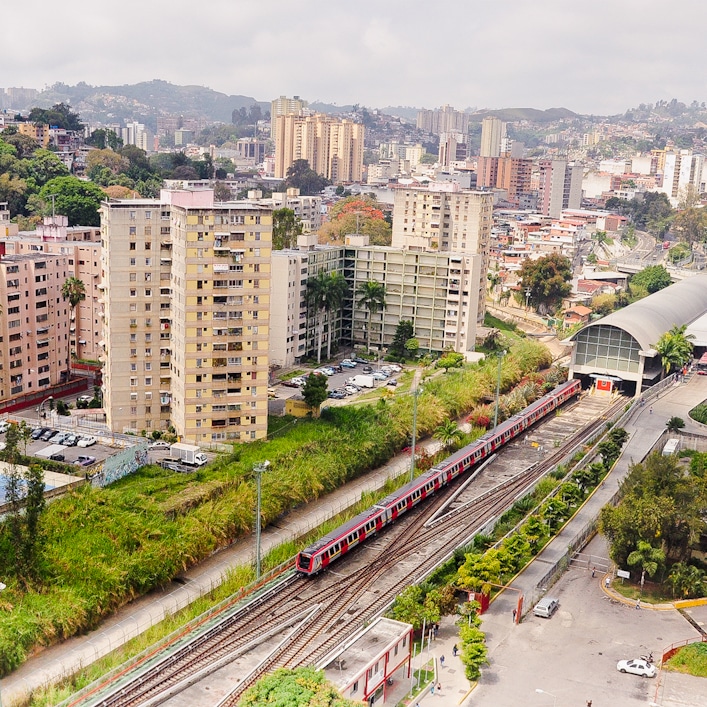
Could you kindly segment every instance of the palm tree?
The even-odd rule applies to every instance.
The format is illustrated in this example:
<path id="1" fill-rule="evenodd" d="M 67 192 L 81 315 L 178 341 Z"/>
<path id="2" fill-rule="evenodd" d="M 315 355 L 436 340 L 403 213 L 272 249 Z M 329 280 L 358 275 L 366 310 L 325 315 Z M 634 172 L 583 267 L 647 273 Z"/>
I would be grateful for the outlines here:
<path id="1" fill-rule="evenodd" d="M 662 335 L 654 347 L 661 357 L 661 361 L 666 375 L 674 368 L 680 368 L 691 360 L 693 351 L 693 346 L 692 341 L 695 337 L 691 334 L 686 334 L 687 325 L 675 325 L 667 332 Z"/>
<path id="2" fill-rule="evenodd" d="M 460 441 L 463 436 L 463 432 L 458 428 L 456 423 L 450 419 L 440 425 L 436 430 L 433 436 L 442 443 L 443 448 L 448 449 L 452 447 L 456 443 Z"/>
<path id="3" fill-rule="evenodd" d="M 327 274 L 324 270 L 320 270 L 316 277 L 310 277 L 307 281 L 307 298 L 310 305 L 315 311 L 315 316 L 318 340 L 317 353 L 317 362 L 321 363 L 321 353 L 325 317 L 328 318 L 331 312 L 340 309 L 348 290 L 348 284 L 340 273 Z M 329 329 L 329 335 L 327 345 L 327 358 L 331 355 L 332 326 L 330 322 Z"/>
<path id="4" fill-rule="evenodd" d="M 64 282 L 61 289 L 62 299 L 69 302 L 72 315 L 75 314 L 75 309 L 78 304 L 86 298 L 86 291 L 85 286 L 82 280 L 76 277 L 69 277 Z M 71 332 L 69 332 L 67 347 L 68 356 L 67 357 L 67 380 L 70 380 L 71 360 Z"/>
<path id="5" fill-rule="evenodd" d="M 329 333 L 327 341 L 327 359 L 331 358 L 331 345 L 333 336 L 332 317 L 332 312 L 336 312 L 337 319 L 349 289 L 348 284 L 341 273 L 335 272 L 329 276 L 327 286 L 327 316 L 329 320 Z"/>
<path id="6" fill-rule="evenodd" d="M 659 567 L 665 560 L 665 554 L 663 550 L 659 548 L 655 548 L 648 542 L 639 540 L 634 551 L 629 554 L 627 558 L 627 563 L 631 566 L 639 566 L 641 569 L 641 587 L 643 587 L 644 580 L 646 572 L 650 578 L 656 573 Z"/>
<path id="7" fill-rule="evenodd" d="M 372 322 L 373 314 L 383 311 L 386 306 L 385 297 L 386 295 L 385 286 L 381 283 L 371 280 L 369 280 L 360 284 L 356 290 L 357 299 L 356 305 L 361 308 L 368 309 L 367 348 L 370 351 L 370 345 Z"/>
<path id="8" fill-rule="evenodd" d="M 679 430 L 685 427 L 685 423 L 683 419 L 677 416 L 673 416 L 669 418 L 666 424 L 666 427 L 669 432 L 679 432 Z"/>

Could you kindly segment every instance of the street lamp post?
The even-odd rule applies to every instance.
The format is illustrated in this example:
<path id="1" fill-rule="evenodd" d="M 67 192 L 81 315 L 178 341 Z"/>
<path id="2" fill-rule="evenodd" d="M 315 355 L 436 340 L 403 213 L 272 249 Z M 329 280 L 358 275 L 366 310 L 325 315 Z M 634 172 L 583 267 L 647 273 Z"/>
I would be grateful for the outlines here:
<path id="1" fill-rule="evenodd" d="M 498 363 L 497 382 L 496 386 L 495 403 L 494 422 L 493 426 L 494 428 L 498 425 L 499 402 L 500 387 L 502 368 L 502 360 L 506 353 L 505 351 L 497 351 Z"/>
<path id="2" fill-rule="evenodd" d="M 6 585 L 2 582 L 0 582 L 0 592 L 1 592 L 6 589 Z M 2 707 L 2 698 L 0 693 L 0 707 Z"/>
<path id="3" fill-rule="evenodd" d="M 531 293 L 531 290 L 528 286 L 525 291 L 526 307 L 526 311 L 528 311 L 529 307 L 529 301 Z"/>
<path id="4" fill-rule="evenodd" d="M 540 688 L 536 688 L 536 693 L 543 694 L 545 694 L 553 698 L 553 707 L 555 707 L 557 696 Z"/>
<path id="5" fill-rule="evenodd" d="M 261 571 L 261 478 L 263 473 L 266 472 L 270 465 L 269 461 L 254 463 L 253 468 L 256 480 L 257 497 L 256 514 L 256 582 L 260 579 Z"/>
<path id="6" fill-rule="evenodd" d="M 44 406 L 47 402 L 52 401 L 54 400 L 53 396 L 49 396 L 42 401 L 37 409 L 38 415 L 40 419 L 43 419 L 44 413 Z"/>

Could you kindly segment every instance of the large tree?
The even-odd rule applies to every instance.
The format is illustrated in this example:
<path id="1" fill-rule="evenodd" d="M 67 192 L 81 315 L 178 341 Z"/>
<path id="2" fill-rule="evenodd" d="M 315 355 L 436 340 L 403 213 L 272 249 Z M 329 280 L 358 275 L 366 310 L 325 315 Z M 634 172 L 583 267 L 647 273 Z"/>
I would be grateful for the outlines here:
<path id="1" fill-rule="evenodd" d="M 293 210 L 289 208 L 282 208 L 273 210 L 273 226 L 272 230 L 273 238 L 273 250 L 280 250 L 294 247 L 297 242 L 297 237 L 303 232 L 303 226 Z"/>
<path id="2" fill-rule="evenodd" d="M 366 309 L 368 313 L 367 337 L 366 341 L 368 350 L 370 350 L 372 321 L 373 315 L 384 310 L 386 306 L 386 290 L 383 284 L 373 280 L 369 280 L 359 284 L 356 293 L 357 298 L 356 305 L 360 308 Z"/>
<path id="3" fill-rule="evenodd" d="M 285 183 L 286 188 L 294 187 L 300 190 L 301 195 L 314 195 L 319 193 L 331 182 L 311 168 L 308 161 L 304 159 L 294 160 L 292 165 L 288 168 Z"/>
<path id="4" fill-rule="evenodd" d="M 570 259 L 554 253 L 535 260 L 525 259 L 520 271 L 520 301 L 525 302 L 534 307 L 539 313 L 544 314 L 554 311 L 564 297 L 571 292 L 572 269 Z"/>
<path id="5" fill-rule="evenodd" d="M 648 266 L 631 277 L 630 284 L 630 288 L 639 287 L 645 289 L 650 295 L 670 285 L 672 281 L 669 273 L 664 266 L 659 265 Z"/>
<path id="6" fill-rule="evenodd" d="M 305 403 L 313 410 L 317 410 L 323 401 L 327 399 L 328 391 L 328 379 L 326 375 L 318 373 L 314 373 L 308 376 L 302 389 L 302 393 Z"/>
<path id="7" fill-rule="evenodd" d="M 86 298 L 86 290 L 84 282 L 80 279 L 76 277 L 69 277 L 64 282 L 61 289 L 62 299 L 69 302 L 69 305 L 72 311 L 72 323 L 75 323 L 75 310 L 78 304 Z M 70 379 L 71 363 L 71 351 L 70 346 L 71 338 L 71 334 L 69 331 L 67 346 L 67 380 Z"/>
<path id="8" fill-rule="evenodd" d="M 36 107 L 31 110 L 28 117 L 28 122 L 47 124 L 47 125 L 73 131 L 82 131 L 84 126 L 80 119 L 79 114 L 72 112 L 70 106 L 63 103 L 58 103 L 47 109 L 40 108 Z"/>
<path id="9" fill-rule="evenodd" d="M 39 192 L 39 196 L 50 214 L 52 209 L 50 196 L 54 195 L 55 199 L 54 209 L 56 213 L 66 215 L 70 226 L 100 226 L 100 219 L 98 210 L 101 202 L 105 197 L 105 192 L 97 185 L 84 181 L 72 176 L 63 176 L 49 180 Z"/>
<path id="10" fill-rule="evenodd" d="M 328 221 L 322 227 L 319 232 L 322 242 L 344 243 L 345 236 L 351 234 L 359 234 L 368 236 L 371 244 L 388 246 L 391 242 L 392 232 L 390 224 L 386 221 L 385 216 L 376 198 L 370 195 L 350 196 L 339 201 L 330 209 Z"/>

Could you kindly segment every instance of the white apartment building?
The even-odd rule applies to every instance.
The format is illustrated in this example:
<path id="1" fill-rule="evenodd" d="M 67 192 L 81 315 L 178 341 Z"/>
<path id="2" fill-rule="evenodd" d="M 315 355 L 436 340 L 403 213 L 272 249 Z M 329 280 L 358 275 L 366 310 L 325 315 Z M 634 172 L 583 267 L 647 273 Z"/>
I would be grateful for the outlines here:
<path id="1" fill-rule="evenodd" d="M 306 282 L 320 271 L 341 273 L 349 285 L 348 297 L 341 310 L 323 323 L 322 350 L 325 355 L 330 335 L 333 351 L 340 342 L 347 345 L 367 345 L 368 311 L 356 306 L 356 289 L 364 282 L 371 280 L 382 283 L 386 289 L 386 309 L 372 318 L 370 337 L 372 347 L 379 350 L 391 345 L 399 320 L 412 320 L 415 333 L 423 349 L 440 352 L 448 348 L 463 353 L 474 349 L 482 280 L 485 275 L 481 268 L 482 257 L 478 255 L 437 252 L 420 252 L 390 247 L 369 246 L 365 236 L 353 236 L 345 246 L 317 246 L 311 237 L 300 237 L 300 249 L 274 251 L 271 286 L 271 333 L 270 348 L 271 362 L 283 366 L 293 365 L 306 356 L 316 356 L 318 339 L 315 314 L 306 304 Z"/>
<path id="2" fill-rule="evenodd" d="M 703 173 L 704 156 L 700 154 L 694 154 L 689 150 L 680 150 L 666 153 L 663 174 L 663 183 L 660 190 L 668 196 L 673 207 L 677 207 L 680 201 L 686 194 L 688 187 L 693 186 L 697 193 L 700 193 Z"/>
<path id="3" fill-rule="evenodd" d="M 274 192 L 270 198 L 266 199 L 259 198 L 257 189 L 253 192 L 255 200 L 260 204 L 275 209 L 287 208 L 292 210 L 303 226 L 303 233 L 317 232 L 322 227 L 322 196 L 301 196 L 299 188 L 289 188 L 284 192 Z"/>
<path id="4" fill-rule="evenodd" d="M 493 195 L 488 192 L 463 190 L 454 182 L 442 184 L 431 183 L 428 188 L 414 188 L 400 189 L 395 192 L 393 216 L 392 247 L 420 252 L 441 252 L 480 256 L 480 268 L 484 276 L 488 270 L 490 238 L 492 225 Z M 478 294 L 479 304 L 478 321 L 483 321 L 485 310 L 485 280 L 478 283 L 480 290 Z"/>
<path id="5" fill-rule="evenodd" d="M 109 426 L 116 431 L 164 430 L 171 427 L 184 442 L 215 447 L 266 437 L 270 287 L 271 209 L 249 202 L 214 203 L 213 190 L 163 191 L 159 199 L 113 200 L 102 203 L 104 342 L 104 405 Z"/>
<path id="6" fill-rule="evenodd" d="M 507 137 L 506 128 L 506 123 L 493 116 L 486 116 L 482 122 L 482 127 L 480 149 L 479 155 L 482 157 L 499 157 L 502 151 L 502 147 L 507 149 L 505 142 Z"/>

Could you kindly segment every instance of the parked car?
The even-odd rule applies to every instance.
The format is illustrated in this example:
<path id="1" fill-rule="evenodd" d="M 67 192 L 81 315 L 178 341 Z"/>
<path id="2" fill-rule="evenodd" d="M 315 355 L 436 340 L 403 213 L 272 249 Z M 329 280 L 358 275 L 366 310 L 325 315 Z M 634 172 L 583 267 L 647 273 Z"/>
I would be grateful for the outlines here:
<path id="1" fill-rule="evenodd" d="M 314 373 L 324 375 L 328 377 L 334 375 L 335 372 L 333 368 L 329 367 L 322 367 L 320 368 L 315 370 Z"/>
<path id="2" fill-rule="evenodd" d="M 551 618 L 552 616 L 559 607 L 559 599 L 549 597 L 545 597 L 539 601 L 534 608 L 534 615 L 543 618 Z"/>
<path id="3" fill-rule="evenodd" d="M 391 379 L 387 381 L 387 385 L 389 386 L 393 386 L 394 387 L 398 385 L 398 381 L 395 379 Z"/>
<path id="4" fill-rule="evenodd" d="M 389 363 L 383 368 L 388 368 L 395 372 L 399 372 L 402 371 L 402 367 L 400 365 L 393 363 Z"/>
<path id="5" fill-rule="evenodd" d="M 41 435 L 40 439 L 43 441 L 49 441 L 56 433 L 53 429 L 49 428 L 46 428 L 46 431 Z"/>
<path id="6" fill-rule="evenodd" d="M 171 445 L 167 442 L 163 440 L 157 440 L 150 444 L 149 449 L 155 450 L 160 449 L 170 449 Z"/>
<path id="7" fill-rule="evenodd" d="M 96 444 L 97 440 L 94 436 L 83 436 L 77 443 L 77 447 L 87 447 Z"/>
<path id="8" fill-rule="evenodd" d="M 64 439 L 63 444 L 67 446 L 76 446 L 79 440 L 79 436 L 74 434 L 70 434 Z"/>
<path id="9" fill-rule="evenodd" d="M 657 669 L 655 665 L 643 659 L 634 659 L 630 660 L 622 660 L 617 663 L 617 671 L 624 673 L 629 673 L 648 678 L 655 677 L 657 673 Z"/>
<path id="10" fill-rule="evenodd" d="M 384 381 L 388 379 L 389 378 L 388 374 L 382 371 L 376 371 L 371 374 L 371 377 L 375 380 Z"/>
<path id="11" fill-rule="evenodd" d="M 368 365 L 364 365 L 362 371 L 363 369 L 363 373 L 371 373 L 373 370 L 372 366 Z"/>
<path id="12" fill-rule="evenodd" d="M 1 421 L 0 422 L 0 433 L 6 433 L 9 428 L 9 423 L 5 420 Z"/>
<path id="13" fill-rule="evenodd" d="M 33 430 L 30 436 L 32 440 L 39 440 L 45 433 L 49 431 L 49 428 L 43 427 L 38 427 Z"/>
<path id="14" fill-rule="evenodd" d="M 275 388 L 269 387 L 268 388 L 268 397 L 269 399 L 273 399 L 277 397 L 277 394 Z"/>
<path id="15" fill-rule="evenodd" d="M 340 362 L 340 367 L 345 368 L 356 368 L 358 364 L 354 361 L 350 359 L 345 359 Z"/>
<path id="16" fill-rule="evenodd" d="M 77 398 L 77 402 L 88 403 L 89 403 L 93 400 L 93 396 L 87 395 L 82 395 Z"/>
<path id="17" fill-rule="evenodd" d="M 63 444 L 64 441 L 69 434 L 69 433 L 59 431 L 55 433 L 48 441 L 52 444 Z"/>
<path id="18" fill-rule="evenodd" d="M 366 364 L 370 362 L 368 360 L 358 356 L 354 356 L 352 360 L 357 363 L 358 363 Z"/>
<path id="19" fill-rule="evenodd" d="M 53 461 L 56 461 L 61 462 L 65 461 L 65 455 L 62 453 L 55 453 L 50 455 L 49 459 Z"/>
<path id="20" fill-rule="evenodd" d="M 282 385 L 286 387 L 296 388 L 300 386 L 299 385 L 291 380 L 285 380 L 287 381 L 282 381 L 281 384 Z"/>
<path id="21" fill-rule="evenodd" d="M 334 399 L 342 399 L 346 397 L 346 395 L 335 390 L 328 393 L 328 397 Z"/>
<path id="22" fill-rule="evenodd" d="M 307 380 L 303 377 L 296 377 L 291 379 L 291 383 L 298 387 L 300 387 L 304 385 L 306 381 Z"/>
<path id="23" fill-rule="evenodd" d="M 353 395 L 359 392 L 360 390 L 357 386 L 351 385 L 349 384 L 344 387 L 344 389 L 349 395 Z"/>
<path id="24" fill-rule="evenodd" d="M 79 465 L 85 467 L 90 466 L 96 462 L 96 457 L 85 455 L 79 455 L 74 464 Z"/>

